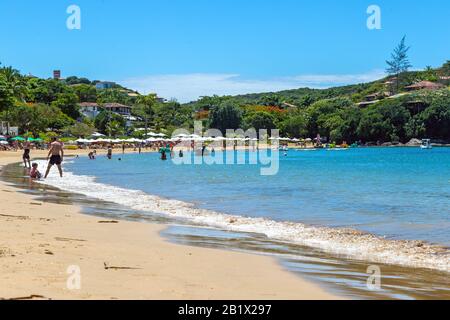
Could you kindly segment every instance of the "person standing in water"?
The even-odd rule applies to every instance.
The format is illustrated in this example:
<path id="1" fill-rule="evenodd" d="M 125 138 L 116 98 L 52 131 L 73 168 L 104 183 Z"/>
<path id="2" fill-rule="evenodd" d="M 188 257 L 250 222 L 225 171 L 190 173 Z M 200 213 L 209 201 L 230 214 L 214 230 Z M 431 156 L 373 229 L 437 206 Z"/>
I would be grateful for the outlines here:
<path id="1" fill-rule="evenodd" d="M 24 151 L 23 156 L 23 161 L 26 168 L 30 168 L 31 170 L 30 154 L 31 144 L 29 140 L 28 141 L 28 137 L 27 139 L 24 143 L 23 147 Z"/>
<path id="2" fill-rule="evenodd" d="M 107 151 L 107 158 L 111 160 L 112 158 L 112 147 L 113 146 L 109 145 Z"/>
<path id="3" fill-rule="evenodd" d="M 61 164 L 63 160 L 64 155 L 63 148 L 63 144 L 57 140 L 56 136 L 55 138 L 52 138 L 52 142 L 51 143 L 49 152 L 47 157 L 47 161 L 49 161 L 45 176 L 46 179 L 48 175 L 50 170 L 53 165 L 57 165 L 58 170 L 61 178 L 63 175 Z"/>

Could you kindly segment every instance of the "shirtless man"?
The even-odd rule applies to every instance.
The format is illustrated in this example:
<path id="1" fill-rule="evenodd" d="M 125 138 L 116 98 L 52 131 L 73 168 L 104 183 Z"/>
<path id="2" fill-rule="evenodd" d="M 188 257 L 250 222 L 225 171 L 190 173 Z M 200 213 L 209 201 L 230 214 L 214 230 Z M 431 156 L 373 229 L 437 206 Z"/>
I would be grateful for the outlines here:
<path id="1" fill-rule="evenodd" d="M 29 140 L 27 139 L 24 143 L 23 147 L 24 151 L 23 156 L 23 161 L 26 168 L 30 168 L 31 170 L 30 154 L 31 144 Z"/>
<path id="2" fill-rule="evenodd" d="M 58 138 L 52 138 L 51 146 L 47 157 L 47 162 L 49 159 L 49 163 L 46 172 L 45 177 L 46 179 L 52 166 L 56 164 L 61 178 L 63 175 L 61 165 L 64 155 L 63 148 L 63 144 L 56 139 Z"/>

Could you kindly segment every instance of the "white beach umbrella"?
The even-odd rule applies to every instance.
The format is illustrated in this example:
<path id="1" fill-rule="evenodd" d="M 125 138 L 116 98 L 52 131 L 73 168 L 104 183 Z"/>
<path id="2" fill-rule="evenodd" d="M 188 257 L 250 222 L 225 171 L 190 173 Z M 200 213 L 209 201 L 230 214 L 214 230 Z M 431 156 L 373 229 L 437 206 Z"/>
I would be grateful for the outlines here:
<path id="1" fill-rule="evenodd" d="M 94 137 L 103 137 L 106 136 L 98 132 L 95 132 L 91 135 Z"/>
<path id="2" fill-rule="evenodd" d="M 0 143 L 1 144 L 5 145 L 9 144 L 7 141 L 1 140 Z"/>

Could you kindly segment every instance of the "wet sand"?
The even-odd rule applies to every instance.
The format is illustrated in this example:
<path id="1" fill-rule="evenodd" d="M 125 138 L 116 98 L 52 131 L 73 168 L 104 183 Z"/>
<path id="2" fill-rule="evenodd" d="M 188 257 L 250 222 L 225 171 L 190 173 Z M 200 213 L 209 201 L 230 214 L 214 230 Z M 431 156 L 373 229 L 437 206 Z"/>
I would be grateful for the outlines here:
<path id="1" fill-rule="evenodd" d="M 0 181 L 0 298 L 8 299 L 21 298 L 52 299 L 333 299 L 337 298 L 316 285 L 286 271 L 272 258 L 250 254 L 221 250 L 178 245 L 164 241 L 159 234 L 166 226 L 147 223 L 105 219 L 81 214 L 78 206 L 36 201 L 32 196 L 17 192 L 18 190 Z M 21 152 L 0 152 L 0 166 L 21 160 Z M 46 157 L 46 151 L 33 151 L 32 157 Z M 83 151 L 66 151 L 66 155 L 87 154 Z M 82 289 L 75 289 L 79 279 Z"/>

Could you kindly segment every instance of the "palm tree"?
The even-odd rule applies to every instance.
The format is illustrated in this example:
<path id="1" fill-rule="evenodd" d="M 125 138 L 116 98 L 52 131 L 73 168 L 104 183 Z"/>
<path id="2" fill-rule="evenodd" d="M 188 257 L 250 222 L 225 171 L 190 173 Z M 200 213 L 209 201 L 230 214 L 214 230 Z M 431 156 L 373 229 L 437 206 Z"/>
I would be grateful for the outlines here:
<path id="1" fill-rule="evenodd" d="M 147 138 L 148 124 L 148 118 L 153 115 L 153 108 L 154 106 L 157 102 L 157 95 L 155 94 L 150 94 L 146 95 L 142 95 L 138 97 L 136 101 L 137 103 L 137 107 L 136 112 L 139 116 L 143 118 L 145 122 L 145 135 Z"/>
<path id="2" fill-rule="evenodd" d="M 4 67 L 0 69 L 0 74 L 2 74 L 3 78 L 6 82 L 6 85 L 11 95 L 21 102 L 25 102 L 24 98 L 26 93 L 26 83 L 24 78 L 19 71 L 11 67 Z"/>
<path id="3" fill-rule="evenodd" d="M 3 93 L 7 96 L 6 99 L 1 99 L 7 102 L 3 107 L 4 107 L 6 114 L 6 121 L 9 117 L 9 108 L 14 104 L 14 100 L 22 102 L 25 102 L 26 88 L 26 84 L 25 80 L 18 70 L 11 67 L 2 67 L 0 70 L 0 77 L 2 89 Z M 9 134 L 9 122 L 7 122 L 7 134 Z"/>

